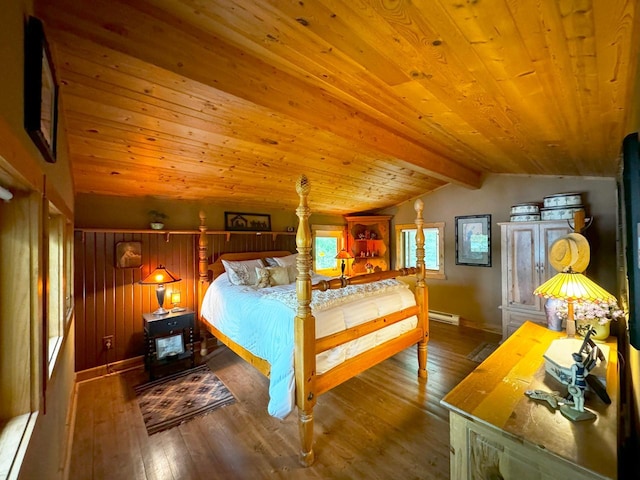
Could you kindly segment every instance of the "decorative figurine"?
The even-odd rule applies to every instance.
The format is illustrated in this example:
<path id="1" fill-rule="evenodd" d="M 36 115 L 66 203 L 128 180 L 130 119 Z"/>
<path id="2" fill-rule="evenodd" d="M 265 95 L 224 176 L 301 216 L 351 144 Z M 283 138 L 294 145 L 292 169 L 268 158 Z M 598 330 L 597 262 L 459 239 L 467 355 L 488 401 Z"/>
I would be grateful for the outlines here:
<path id="1" fill-rule="evenodd" d="M 559 409 L 563 416 L 572 421 L 594 420 L 597 414 L 585 409 L 585 392 L 588 383 L 605 403 L 610 403 L 606 390 L 595 376 L 589 375 L 590 371 L 596 366 L 598 359 L 604 360 L 604 356 L 596 344 L 590 339 L 592 332 L 591 329 L 586 335 L 578 351 L 571 354 L 574 363 L 569 367 L 568 365 L 552 376 L 567 386 L 568 394 L 564 399 L 555 392 L 546 392 L 542 390 L 526 390 L 525 395 L 533 400 L 544 401 L 552 411 Z"/>
<path id="2" fill-rule="evenodd" d="M 587 384 L 586 377 L 589 373 L 590 368 L 586 367 L 590 364 L 592 369 L 594 362 L 590 361 L 590 356 L 585 357 L 580 353 L 577 352 L 572 354 L 575 363 L 571 367 L 572 375 L 568 387 L 568 392 L 571 396 L 573 401 L 573 405 L 566 404 L 560 406 L 561 413 L 570 420 L 574 421 L 591 420 L 596 418 L 596 414 L 584 409 L 584 396 Z"/>

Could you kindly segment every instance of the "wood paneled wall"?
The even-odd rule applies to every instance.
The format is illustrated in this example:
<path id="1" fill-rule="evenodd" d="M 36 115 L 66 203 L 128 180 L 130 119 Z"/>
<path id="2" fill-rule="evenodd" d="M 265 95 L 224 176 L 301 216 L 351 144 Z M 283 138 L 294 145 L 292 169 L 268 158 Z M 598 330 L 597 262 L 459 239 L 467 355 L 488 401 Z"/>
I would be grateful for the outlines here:
<path id="1" fill-rule="evenodd" d="M 144 354 L 143 326 L 142 314 L 157 309 L 157 301 L 154 287 L 137 283 L 161 263 L 183 281 L 168 285 L 164 308 L 170 308 L 170 291 L 178 289 L 181 293 L 181 306 L 198 311 L 197 298 L 197 247 L 198 237 L 196 233 L 176 234 L 107 232 L 103 231 L 77 230 L 75 234 L 75 281 L 74 288 L 76 316 L 76 372 L 114 362 L 136 357 Z M 209 234 L 209 255 L 215 260 L 221 253 L 247 251 L 282 250 L 295 251 L 295 235 L 274 235 L 270 233 L 261 235 L 231 234 L 229 240 L 225 234 Z M 138 268 L 116 268 L 115 245 L 122 241 L 138 241 L 142 243 L 142 266 Z M 113 335 L 113 350 L 106 352 L 103 348 L 103 337 Z"/>

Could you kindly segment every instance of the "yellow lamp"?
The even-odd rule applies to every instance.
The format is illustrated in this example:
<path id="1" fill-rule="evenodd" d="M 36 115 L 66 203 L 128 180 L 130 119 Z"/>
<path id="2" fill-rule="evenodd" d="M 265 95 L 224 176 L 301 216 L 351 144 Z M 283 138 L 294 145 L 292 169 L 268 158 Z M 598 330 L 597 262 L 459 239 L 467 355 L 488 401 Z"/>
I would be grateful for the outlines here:
<path id="1" fill-rule="evenodd" d="M 353 258 L 350 253 L 346 250 L 342 249 L 335 258 L 341 260 L 341 277 L 344 278 L 345 266 L 346 268 L 345 260 L 351 259 Z"/>
<path id="2" fill-rule="evenodd" d="M 614 296 L 580 273 L 574 272 L 569 268 L 567 272 L 562 272 L 557 274 L 534 290 L 535 295 L 547 298 L 561 299 L 567 301 L 567 335 L 571 337 L 575 335 L 574 302 L 588 301 L 598 303 L 609 303 L 616 300 Z"/>
<path id="3" fill-rule="evenodd" d="M 159 305 L 159 308 L 152 313 L 155 315 L 163 315 L 169 313 L 169 311 L 163 308 L 165 293 L 165 284 L 181 281 L 181 279 L 167 270 L 163 265 L 160 265 L 143 280 L 142 279 L 139 283 L 143 285 L 156 285 L 156 294 Z"/>

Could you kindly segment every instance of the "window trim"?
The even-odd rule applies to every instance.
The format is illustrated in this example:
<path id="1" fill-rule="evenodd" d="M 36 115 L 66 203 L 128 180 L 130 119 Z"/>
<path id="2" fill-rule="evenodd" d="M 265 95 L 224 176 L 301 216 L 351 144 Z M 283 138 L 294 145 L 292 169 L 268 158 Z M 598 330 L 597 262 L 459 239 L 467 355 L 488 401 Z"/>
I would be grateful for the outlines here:
<path id="1" fill-rule="evenodd" d="M 439 270 L 429 269 L 425 268 L 425 278 L 440 279 L 446 279 L 444 263 L 445 254 L 444 249 L 444 234 L 445 222 L 432 222 L 423 224 L 423 229 L 433 228 L 437 228 L 439 236 L 438 242 L 439 252 L 439 256 L 438 260 Z M 416 224 L 395 224 L 396 258 L 396 268 L 399 269 L 404 267 L 403 261 L 402 242 L 402 232 L 405 230 L 416 230 Z"/>
<path id="2" fill-rule="evenodd" d="M 314 272 L 323 275 L 332 277 L 339 276 L 341 272 L 340 265 L 341 265 L 336 258 L 336 269 L 331 269 L 315 270 L 315 264 L 316 255 L 315 248 L 315 241 L 317 237 L 327 237 L 338 238 L 338 251 L 346 248 L 345 243 L 345 225 L 312 225 L 312 252 Z M 347 269 L 345 273 L 349 271 L 349 266 L 347 261 Z"/>
<path id="3" fill-rule="evenodd" d="M 46 214 L 44 225 L 44 240 L 43 244 L 45 267 L 43 271 L 45 288 L 44 302 L 46 338 L 43 345 L 44 349 L 43 356 L 47 364 L 47 381 L 51 378 L 57 364 L 58 355 L 62 348 L 68 335 L 73 315 L 73 225 L 70 219 L 57 206 L 53 201 L 45 196 L 44 203 Z"/>

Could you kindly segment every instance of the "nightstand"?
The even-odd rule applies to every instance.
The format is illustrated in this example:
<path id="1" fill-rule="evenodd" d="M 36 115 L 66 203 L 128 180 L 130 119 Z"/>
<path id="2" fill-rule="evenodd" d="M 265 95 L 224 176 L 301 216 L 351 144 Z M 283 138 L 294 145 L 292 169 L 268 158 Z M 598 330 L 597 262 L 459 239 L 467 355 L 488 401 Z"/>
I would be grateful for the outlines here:
<path id="1" fill-rule="evenodd" d="M 195 367 L 195 358 L 193 346 L 193 333 L 195 321 L 195 312 L 191 310 L 176 312 L 171 312 L 165 315 L 155 315 L 151 313 L 143 313 L 144 325 L 145 349 L 145 368 L 149 370 L 151 380 L 155 379 L 155 368 L 180 365 L 184 368 L 185 360 L 190 360 L 191 367 Z"/>

